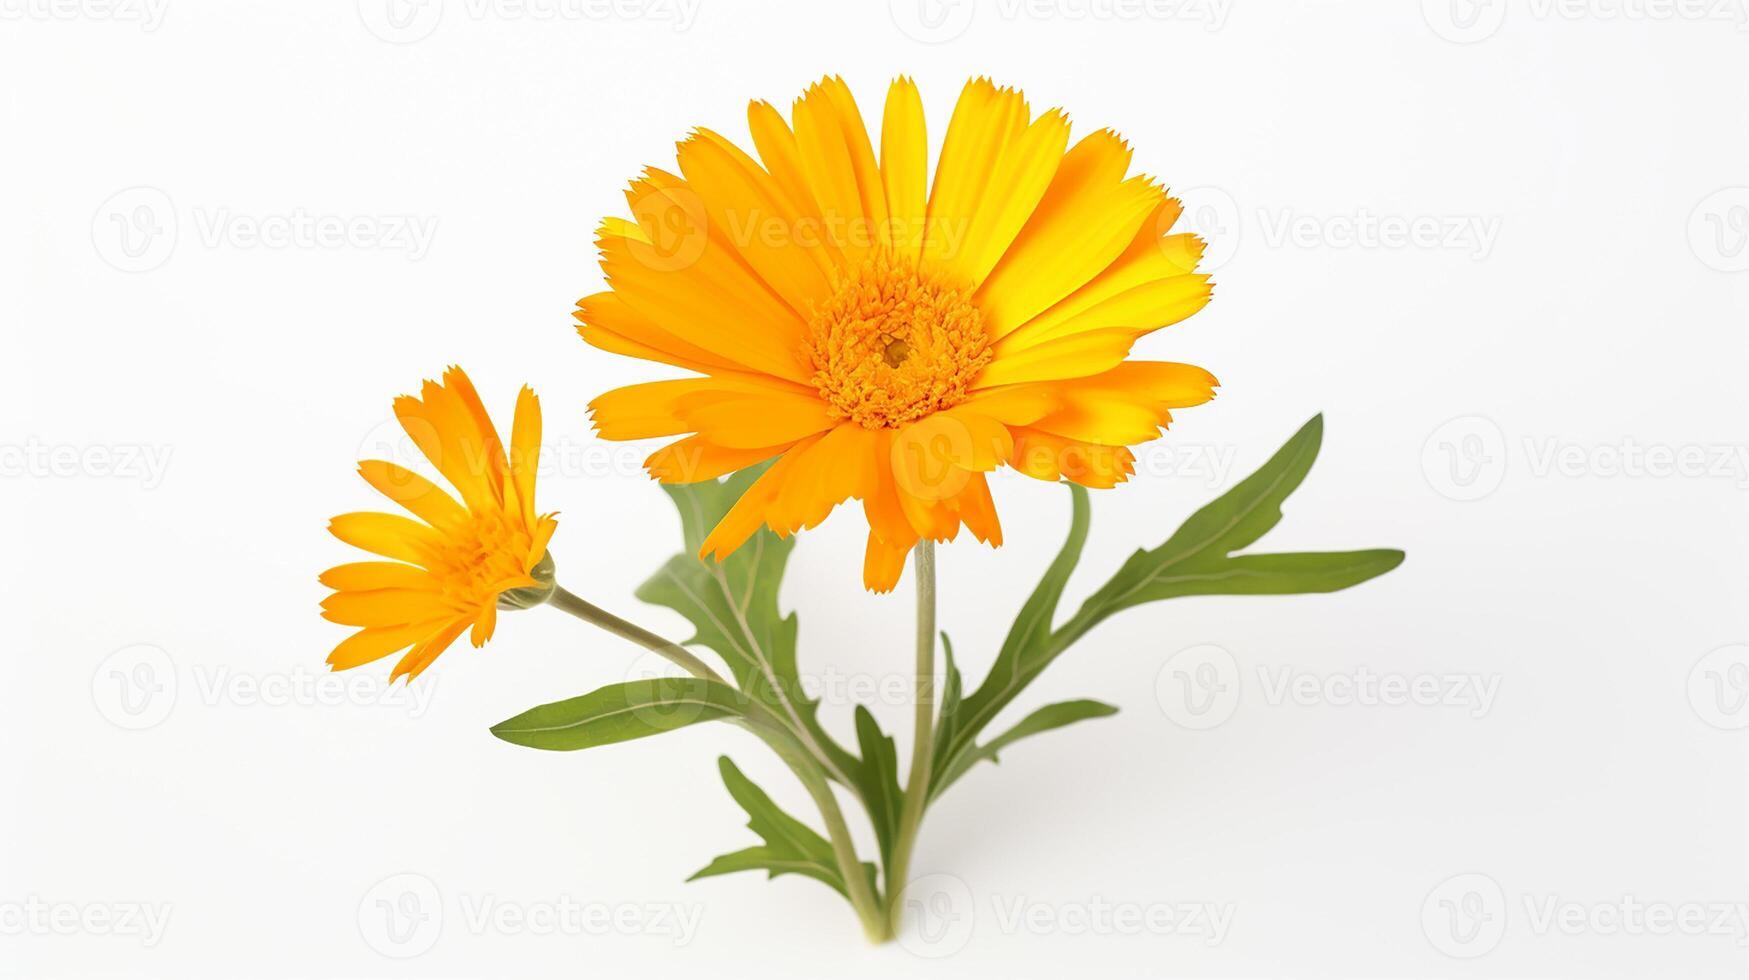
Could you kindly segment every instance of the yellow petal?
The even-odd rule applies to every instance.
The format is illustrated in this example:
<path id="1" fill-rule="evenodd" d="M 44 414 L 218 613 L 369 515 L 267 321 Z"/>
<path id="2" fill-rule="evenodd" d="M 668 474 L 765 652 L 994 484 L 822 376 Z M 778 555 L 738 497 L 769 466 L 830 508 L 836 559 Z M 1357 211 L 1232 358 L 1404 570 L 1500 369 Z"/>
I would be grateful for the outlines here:
<path id="1" fill-rule="evenodd" d="M 467 519 L 467 511 L 445 491 L 422 476 L 391 462 L 376 460 L 366 460 L 359 463 L 358 472 L 371 486 L 408 510 L 412 514 L 437 527 L 452 526 Z"/>
<path id="2" fill-rule="evenodd" d="M 436 633 L 416 645 L 397 665 L 391 674 L 391 682 L 403 676 L 411 682 L 421 673 L 468 628 L 470 620 L 464 618 L 445 625 Z"/>
<path id="3" fill-rule="evenodd" d="M 754 482 L 705 539 L 699 553 L 701 558 L 713 555 L 720 562 L 743 543 L 765 523 L 768 510 L 783 485 L 785 479 L 799 457 L 818 440 L 817 436 L 801 442 L 780 458 Z"/>
<path id="4" fill-rule="evenodd" d="M 334 648 L 326 661 L 333 670 L 344 670 L 372 662 L 400 651 L 428 637 L 441 628 L 442 620 L 423 623 L 364 629 L 354 633 Z"/>
<path id="5" fill-rule="evenodd" d="M 927 263 L 955 268 L 964 254 L 963 249 L 1001 151 L 1030 116 L 1024 97 L 1013 89 L 999 89 L 986 78 L 978 78 L 966 83 L 950 119 L 928 204 L 928 236 L 923 253 Z"/>
<path id="6" fill-rule="evenodd" d="M 904 572 L 905 562 L 916 539 L 900 544 L 889 543 L 871 531 L 867 540 L 864 564 L 864 583 L 866 588 L 875 592 L 891 592 Z"/>
<path id="7" fill-rule="evenodd" d="M 433 551 L 441 548 L 442 538 L 433 528 L 402 516 L 371 512 L 355 512 L 336 516 L 330 523 L 329 530 L 340 540 L 379 555 L 423 566 Z"/>
<path id="8" fill-rule="evenodd" d="M 752 269 L 803 319 L 813 304 L 829 295 L 832 257 L 808 237 L 807 230 L 774 178 L 751 157 L 723 137 L 707 129 L 702 129 L 679 145 L 678 158 L 682 174 L 697 193 L 713 228 L 720 229 Z"/>
<path id="9" fill-rule="evenodd" d="M 982 282 L 1009 248 L 1041 200 L 1062 159 L 1071 126 L 1060 110 L 1053 109 L 1037 118 L 1002 151 L 999 162 L 991 173 L 962 249 L 963 257 L 956 263 L 961 279 L 975 286 Z"/>
<path id="10" fill-rule="evenodd" d="M 688 428 L 727 448 L 754 448 L 788 443 L 830 428 L 835 421 L 818 398 L 773 393 L 724 394 L 716 392 L 695 393 L 681 398 L 678 410 Z"/>
<path id="11" fill-rule="evenodd" d="M 322 573 L 319 580 L 322 585 L 337 591 L 355 592 L 389 588 L 416 589 L 436 589 L 437 582 L 426 569 L 397 562 L 354 562 L 333 567 Z"/>
<path id="12" fill-rule="evenodd" d="M 322 605 L 324 618 L 343 625 L 370 627 L 392 626 L 425 621 L 453 610 L 445 603 L 441 592 L 429 589 L 386 588 L 362 592 L 337 592 L 324 599 Z"/>
<path id="13" fill-rule="evenodd" d="M 703 436 L 695 435 L 672 443 L 651 454 L 643 463 L 651 476 L 665 484 L 687 484 L 717 478 L 779 455 L 789 448 L 789 444 L 761 447 L 736 449 L 716 445 Z"/>
<path id="14" fill-rule="evenodd" d="M 920 95 L 915 84 L 908 78 L 900 77 L 891 84 L 887 96 L 881 131 L 882 142 L 880 168 L 884 184 L 887 210 L 894 229 L 893 249 L 897 255 L 913 259 L 918 256 L 923 239 L 926 216 L 928 151 L 926 127 Z"/>
<path id="15" fill-rule="evenodd" d="M 525 386 L 520 390 L 513 420 L 511 452 L 509 463 L 517 506 L 525 524 L 535 521 L 535 486 L 538 469 L 542 427 L 542 420 L 539 400 L 530 387 Z"/>
<path id="16" fill-rule="evenodd" d="M 673 365 L 705 374 L 718 370 L 745 370 L 745 366 L 729 357 L 719 355 L 679 338 L 656 325 L 652 320 L 639 314 L 612 292 L 601 292 L 580 299 L 573 315 L 579 322 L 579 334 L 591 345 L 607 351 Z"/>
<path id="17" fill-rule="evenodd" d="M 1134 343 L 1136 332 L 1125 329 L 1103 329 L 1083 332 L 1035 346 L 1013 354 L 998 357 L 984 371 L 976 384 L 979 389 L 999 386 L 1086 376 L 1109 370 L 1124 360 Z"/>
<path id="18" fill-rule="evenodd" d="M 1144 178 L 1120 179 L 1128 164 L 1129 150 L 1116 135 L 1102 130 L 1081 140 L 1062 160 L 1047 191 L 1010 248 L 979 287 L 977 298 L 993 336 L 999 339 L 1088 282 L 1120 256 L 1165 196 L 1160 188 Z"/>

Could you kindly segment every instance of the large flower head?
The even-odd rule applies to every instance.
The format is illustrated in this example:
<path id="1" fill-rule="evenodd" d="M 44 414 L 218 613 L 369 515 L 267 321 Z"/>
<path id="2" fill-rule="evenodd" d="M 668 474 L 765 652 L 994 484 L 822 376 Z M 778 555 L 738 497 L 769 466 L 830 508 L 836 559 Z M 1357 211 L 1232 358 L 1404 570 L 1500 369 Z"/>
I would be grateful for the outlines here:
<path id="1" fill-rule="evenodd" d="M 701 128 L 678 146 L 679 175 L 651 168 L 627 192 L 632 218 L 604 220 L 598 241 L 610 289 L 578 301 L 582 337 L 598 348 L 677 366 L 699 376 L 617 388 L 590 404 L 604 438 L 684 437 L 653 454 L 645 465 L 662 482 L 693 482 L 776 459 L 707 538 L 702 553 L 725 556 L 764 524 L 781 535 L 816 525 L 846 499 L 860 499 L 870 527 L 863 574 L 868 588 L 890 590 L 918 539 L 951 540 L 963 524 L 980 540 L 999 545 L 1002 534 L 984 474 L 1005 464 L 1036 478 L 1110 488 L 1134 471 L 1129 445 L 1158 437 L 1176 409 L 1211 399 L 1216 380 L 1197 366 L 1125 359 L 1138 337 L 1192 315 L 1210 299 L 1209 277 L 1194 271 L 1203 245 L 1194 235 L 1170 233 L 1181 206 L 1147 176 L 1128 176 L 1130 149 L 1116 133 L 1100 129 L 1069 145 L 1069 120 L 1057 109 L 1034 116 L 1021 93 L 978 78 L 966 85 L 952 114 L 931 184 L 923 111 L 916 86 L 902 77 L 889 88 L 877 148 L 844 81 L 829 77 L 805 91 L 787 120 L 767 102 L 753 102 L 748 112 L 756 159 L 719 134 Z"/>
<path id="2" fill-rule="evenodd" d="M 410 439 L 460 495 L 460 500 L 422 476 L 392 462 L 366 459 L 358 467 L 365 480 L 413 516 L 359 511 L 334 517 L 329 530 L 343 541 L 390 560 L 342 564 L 323 573 L 319 581 L 336 591 L 321 603 L 327 620 L 361 629 L 339 644 L 327 659 L 333 670 L 349 669 L 408 649 L 390 676 L 414 678 L 466 630 L 477 648 L 493 634 L 499 595 L 512 590 L 550 587 L 536 575 L 557 522 L 552 515 L 537 515 L 534 500 L 541 422 L 538 398 L 525 386 L 518 395 L 508 455 L 470 380 L 459 367 L 451 367 L 441 382 L 425 381 L 421 397 L 403 396 L 394 402 L 394 412 Z"/>

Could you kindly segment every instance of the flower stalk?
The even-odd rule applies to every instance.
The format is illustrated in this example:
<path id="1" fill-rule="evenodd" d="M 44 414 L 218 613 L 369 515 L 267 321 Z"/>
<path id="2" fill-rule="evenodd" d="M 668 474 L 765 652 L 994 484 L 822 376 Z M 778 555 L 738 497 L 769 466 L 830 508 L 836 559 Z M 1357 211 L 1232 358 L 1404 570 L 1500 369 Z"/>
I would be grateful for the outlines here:
<path id="1" fill-rule="evenodd" d="M 788 764 L 819 809 L 850 900 L 870 941 L 879 943 L 891 937 L 881 901 L 864 874 L 845 819 L 826 776 L 810 747 L 801 744 L 789 728 L 755 703 L 743 725 L 764 740 Z M 732 687 L 721 675 L 682 646 L 611 613 L 555 584 L 547 603 L 579 619 L 639 645 L 667 659 L 695 677 Z"/>
<path id="2" fill-rule="evenodd" d="M 916 623 L 914 743 L 901 820 L 895 839 L 892 860 L 887 870 L 887 926 L 889 934 L 897 934 L 902 919 L 904 891 L 908 882 L 909 864 L 929 794 L 935 735 L 935 678 L 934 655 L 936 625 L 936 582 L 934 542 L 926 538 L 917 543 L 914 555 L 914 573 L 916 581 Z"/>

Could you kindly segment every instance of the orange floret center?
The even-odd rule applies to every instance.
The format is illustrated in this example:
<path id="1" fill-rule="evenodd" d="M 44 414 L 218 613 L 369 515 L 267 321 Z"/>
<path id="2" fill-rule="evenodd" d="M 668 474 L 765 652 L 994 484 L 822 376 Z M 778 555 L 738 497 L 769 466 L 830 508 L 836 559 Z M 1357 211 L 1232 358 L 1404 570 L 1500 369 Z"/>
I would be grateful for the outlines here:
<path id="1" fill-rule="evenodd" d="M 852 420 L 869 429 L 896 428 L 957 404 L 966 399 L 972 382 L 993 357 L 987 330 L 969 292 L 940 275 L 920 270 L 914 260 L 878 255 L 862 263 L 841 280 L 833 296 L 813 311 L 803 358 L 815 369 L 811 379 L 835 418 Z"/>
<path id="2" fill-rule="evenodd" d="M 534 541 L 528 529 L 496 512 L 470 513 L 467 522 L 444 529 L 441 545 L 430 555 L 427 567 L 438 580 L 443 596 L 464 606 L 493 601 L 500 592 L 535 584 L 529 573 L 530 563 L 528 559 Z"/>

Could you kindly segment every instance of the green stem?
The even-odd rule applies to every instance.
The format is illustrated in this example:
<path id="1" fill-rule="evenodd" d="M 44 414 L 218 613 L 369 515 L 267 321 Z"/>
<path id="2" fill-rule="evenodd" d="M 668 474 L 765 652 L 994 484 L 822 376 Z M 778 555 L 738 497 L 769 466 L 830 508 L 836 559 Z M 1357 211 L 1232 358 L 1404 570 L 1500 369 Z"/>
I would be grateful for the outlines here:
<path id="1" fill-rule="evenodd" d="M 812 755 L 781 722 L 760 709 L 745 720 L 745 726 L 769 745 L 791 768 L 820 809 L 851 902 L 870 941 L 879 942 L 889 938 L 881 903 L 864 873 L 841 810 L 822 769 Z M 555 587 L 548 604 L 663 656 L 696 677 L 728 685 L 724 678 L 685 648 L 582 599 L 562 587 Z"/>
<path id="2" fill-rule="evenodd" d="M 861 922 L 866 937 L 870 942 L 881 943 L 893 937 L 880 901 L 854 849 L 847 824 L 827 779 L 811 759 L 804 759 L 798 764 L 792 761 L 792 767 L 814 800 L 822 815 L 849 898 Z"/>
<path id="3" fill-rule="evenodd" d="M 638 644 L 664 657 L 696 677 L 727 684 L 718 673 L 683 647 L 600 608 L 558 585 L 548 601 L 549 604 L 609 632 Z"/>
<path id="4" fill-rule="evenodd" d="M 886 878 L 888 932 L 896 935 L 902 918 L 903 896 L 908 880 L 908 868 L 929 792 L 934 745 L 935 709 L 934 705 L 935 671 L 934 667 L 936 592 L 934 542 L 924 538 L 916 546 L 914 567 L 917 595 L 916 628 L 916 697 L 911 767 L 904 795 L 904 806 Z"/>

